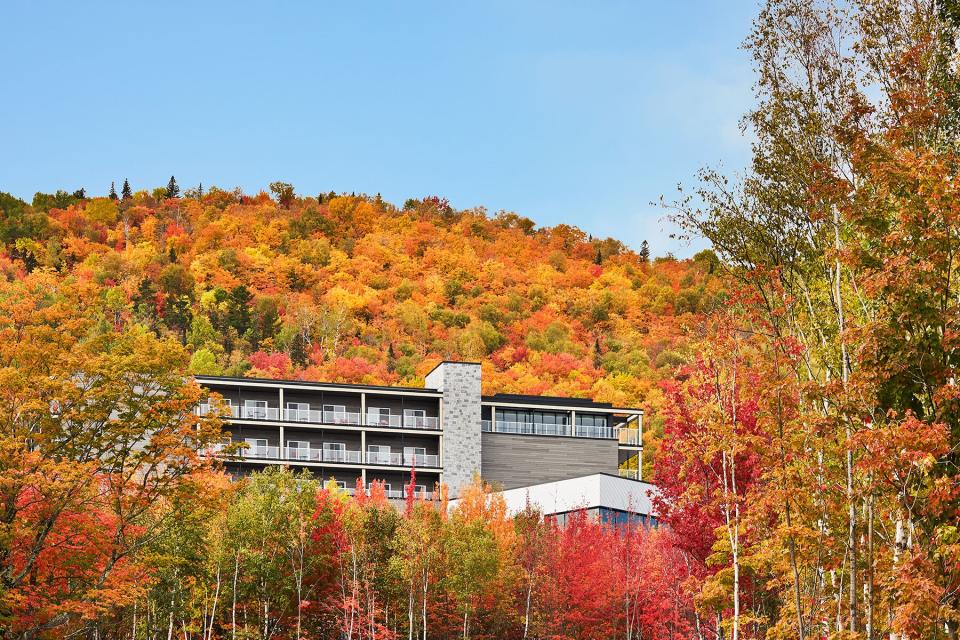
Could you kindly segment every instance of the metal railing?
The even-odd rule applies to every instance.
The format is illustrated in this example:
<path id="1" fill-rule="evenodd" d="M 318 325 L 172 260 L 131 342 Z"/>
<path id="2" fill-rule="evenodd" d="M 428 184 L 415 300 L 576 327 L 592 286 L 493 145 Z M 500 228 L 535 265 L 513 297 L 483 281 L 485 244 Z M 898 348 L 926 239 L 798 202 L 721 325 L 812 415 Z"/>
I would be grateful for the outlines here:
<path id="1" fill-rule="evenodd" d="M 364 463 L 390 466 L 436 468 L 440 468 L 440 459 L 438 454 L 418 454 L 395 452 L 367 452 L 365 459 L 362 452 L 358 450 L 333 449 L 308 447 L 249 446 L 240 448 L 230 457 L 245 458 L 278 459 L 307 462 L 327 462 L 347 464 L 360 464 Z M 238 442 L 229 444 L 217 443 L 206 448 L 203 453 L 210 455 L 221 455 L 225 447 L 244 443 Z"/>
<path id="2" fill-rule="evenodd" d="M 404 463 L 406 466 L 427 467 L 439 467 L 439 455 L 429 454 L 404 454 Z"/>
<path id="3" fill-rule="evenodd" d="M 322 449 L 322 460 L 325 462 L 331 462 L 355 464 L 360 464 L 362 460 L 362 452 L 358 450 L 354 451 L 350 450 L 326 449 Z"/>
<path id="4" fill-rule="evenodd" d="M 613 439 L 617 437 L 613 428 L 604 426 L 581 425 L 577 424 L 575 430 L 576 437 L 602 439 Z"/>
<path id="5" fill-rule="evenodd" d="M 405 428 L 420 429 L 439 429 L 439 420 L 437 417 L 425 416 L 404 416 L 403 424 Z"/>
<path id="6" fill-rule="evenodd" d="M 372 451 L 368 451 L 366 457 L 366 462 L 369 464 L 373 464 L 397 466 L 403 466 L 403 458 L 402 453 Z"/>
<path id="7" fill-rule="evenodd" d="M 618 468 L 618 474 L 620 477 L 633 479 L 638 480 L 640 479 L 640 469 Z"/>
<path id="8" fill-rule="evenodd" d="M 280 448 L 276 446 L 250 446 L 240 450 L 240 457 L 247 458 L 277 459 L 279 456 Z"/>
<path id="9" fill-rule="evenodd" d="M 385 415 L 368 413 L 364 422 L 361 413 L 355 412 L 306 409 L 281 409 L 274 407 L 254 407 L 225 405 L 221 416 L 242 419 L 295 422 L 302 423 L 401 428 L 435 430 L 440 428 L 438 416 L 405 416 L 397 414 Z M 197 413 L 203 416 L 214 412 L 214 404 L 204 403 L 198 406 Z"/>
<path id="10" fill-rule="evenodd" d="M 617 427 L 597 426 L 577 424 L 574 428 L 569 425 L 525 422 L 514 422 L 497 420 L 495 429 L 491 420 L 481 420 L 481 431 L 486 432 L 493 432 L 513 434 L 557 436 L 571 436 L 595 439 L 617 439 L 621 444 L 640 445 L 640 430 Z"/>
<path id="11" fill-rule="evenodd" d="M 366 426 L 401 428 L 403 424 L 403 416 L 391 414 L 392 415 L 385 415 L 377 413 L 367 413 L 366 420 Z"/>
<path id="12" fill-rule="evenodd" d="M 399 428 L 422 429 L 439 429 L 439 420 L 437 417 L 425 416 L 402 416 L 398 414 L 385 415 L 376 413 L 367 413 L 365 426 Z"/>
<path id="13" fill-rule="evenodd" d="M 360 464 L 362 460 L 362 455 L 360 451 L 356 451 L 335 449 L 325 449 L 301 447 L 286 447 L 285 452 L 287 460 L 314 462 L 332 462 L 337 463 Z"/>

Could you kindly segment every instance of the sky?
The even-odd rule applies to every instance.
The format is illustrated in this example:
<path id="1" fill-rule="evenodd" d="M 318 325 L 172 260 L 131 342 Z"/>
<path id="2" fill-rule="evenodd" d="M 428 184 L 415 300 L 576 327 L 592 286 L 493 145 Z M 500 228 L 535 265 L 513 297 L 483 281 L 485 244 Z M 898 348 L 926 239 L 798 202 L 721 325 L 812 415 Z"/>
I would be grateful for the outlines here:
<path id="1" fill-rule="evenodd" d="M 399 205 L 412 196 L 442 195 L 456 207 L 515 211 L 542 226 L 570 223 L 597 237 L 614 236 L 635 249 L 646 239 L 655 255 L 687 256 L 706 245 L 670 239 L 672 227 L 656 200 L 676 197 L 678 184 L 693 185 L 698 168 L 716 165 L 731 173 L 748 162 L 749 142 L 739 129 L 740 115 L 753 104 L 751 60 L 739 47 L 758 8 L 755 0 L 656 2 L 398 2 L 46 2 L 7 0 L 0 7 L 4 35 L 0 40 L 0 189 L 29 200 L 36 191 L 85 189 L 100 196 L 127 177 L 135 190 L 165 185 L 172 174 L 183 188 L 200 184 L 257 192 L 276 179 L 292 183 L 301 194 L 335 191 L 378 194 Z"/>

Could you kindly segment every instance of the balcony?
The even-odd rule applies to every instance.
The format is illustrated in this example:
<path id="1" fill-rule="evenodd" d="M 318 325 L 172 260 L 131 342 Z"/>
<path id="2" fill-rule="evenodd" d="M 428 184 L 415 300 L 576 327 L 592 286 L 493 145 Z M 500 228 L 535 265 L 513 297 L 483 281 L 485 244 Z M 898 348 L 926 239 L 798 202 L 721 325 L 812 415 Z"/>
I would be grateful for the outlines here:
<path id="1" fill-rule="evenodd" d="M 368 451 L 366 457 L 366 462 L 369 464 L 401 466 L 403 465 L 402 453 Z"/>
<path id="2" fill-rule="evenodd" d="M 241 450 L 240 456 L 244 458 L 277 459 L 279 456 L 280 448 L 276 446 L 251 446 Z"/>
<path id="3" fill-rule="evenodd" d="M 613 439 L 617 437 L 613 427 L 599 426 L 577 425 L 575 436 L 583 438 L 606 439 Z"/>
<path id="4" fill-rule="evenodd" d="M 570 436 L 569 425 L 525 422 L 511 422 L 498 420 L 496 423 L 496 432 L 515 434 L 559 436 Z M 492 431 L 492 425 L 490 420 L 481 420 L 481 430 L 487 432 Z"/>
<path id="5" fill-rule="evenodd" d="M 327 462 L 347 464 L 360 464 L 362 460 L 362 455 L 360 451 L 354 451 L 342 449 L 324 449 L 300 447 L 286 447 L 285 452 L 287 460 L 311 462 Z"/>
<path id="6" fill-rule="evenodd" d="M 570 425 L 523 422 L 513 422 L 496 420 L 496 432 L 501 433 L 552 436 L 573 436 L 582 438 L 601 439 L 617 439 L 620 444 L 640 445 L 640 430 L 614 427 L 582 425 L 578 424 L 572 433 Z M 481 431 L 486 432 L 494 432 L 491 420 L 481 420 Z"/>
<path id="7" fill-rule="evenodd" d="M 618 475 L 623 478 L 627 478 L 637 480 L 641 480 L 640 474 L 640 470 L 635 468 L 634 469 L 624 468 L 618 468 Z"/>
<path id="8" fill-rule="evenodd" d="M 367 413 L 365 425 L 367 426 L 391 428 L 425 429 L 435 430 L 439 428 L 439 421 L 437 417 L 423 416 L 403 416 L 395 414 L 387 415 L 372 413 Z"/>
<path id="9" fill-rule="evenodd" d="M 431 454 L 416 454 L 393 452 L 374 452 L 372 451 L 367 453 L 366 460 L 367 464 L 372 464 L 388 466 L 413 467 L 431 467 L 436 468 L 440 466 L 439 461 L 439 456 Z"/>
<path id="10" fill-rule="evenodd" d="M 404 454 L 404 462 L 405 466 L 424 467 L 439 467 L 439 456 L 430 454 Z"/>
<path id="11" fill-rule="evenodd" d="M 221 417 L 254 420 L 277 421 L 323 425 L 367 426 L 376 427 L 434 430 L 440 430 L 439 418 L 435 416 L 384 415 L 368 413 L 365 421 L 361 420 L 362 414 L 358 412 L 336 411 L 325 411 L 309 409 L 279 409 L 275 407 L 254 407 L 225 405 Z M 215 405 L 208 403 L 198 405 L 197 414 L 203 416 L 214 413 Z"/>

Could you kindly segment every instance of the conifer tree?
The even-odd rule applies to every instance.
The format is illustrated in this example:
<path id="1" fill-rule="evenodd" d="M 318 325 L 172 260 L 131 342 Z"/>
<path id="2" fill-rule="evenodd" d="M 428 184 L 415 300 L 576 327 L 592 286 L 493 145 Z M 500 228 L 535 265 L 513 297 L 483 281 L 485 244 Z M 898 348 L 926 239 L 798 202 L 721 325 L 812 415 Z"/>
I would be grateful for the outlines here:
<path id="1" fill-rule="evenodd" d="M 650 256 L 650 252 L 648 243 L 645 239 L 641 244 L 639 255 L 640 259 L 644 262 L 649 262 Z"/>
<path id="2" fill-rule="evenodd" d="M 123 200 L 129 200 L 132 196 L 132 192 L 131 188 L 127 179 L 125 179 L 122 188 L 121 195 Z"/>
<path id="3" fill-rule="evenodd" d="M 109 198 L 112 200 L 117 200 L 118 198 L 117 191 L 116 193 L 115 187 L 115 183 L 111 181 L 111 185 L 109 193 Z"/>
<path id="4" fill-rule="evenodd" d="M 171 176 L 167 186 L 166 193 L 166 198 L 175 198 L 179 197 L 180 189 L 176 181 L 174 176 Z"/>
<path id="5" fill-rule="evenodd" d="M 600 248 L 598 247 L 596 255 L 594 259 L 594 263 L 597 265 L 602 265 L 603 259 L 603 257 Z"/>

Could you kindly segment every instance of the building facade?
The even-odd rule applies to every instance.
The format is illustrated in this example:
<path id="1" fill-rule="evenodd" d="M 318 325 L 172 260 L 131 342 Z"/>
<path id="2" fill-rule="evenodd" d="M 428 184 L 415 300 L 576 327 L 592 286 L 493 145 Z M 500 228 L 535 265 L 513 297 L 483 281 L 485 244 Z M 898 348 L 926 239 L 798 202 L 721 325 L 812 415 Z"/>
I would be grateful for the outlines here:
<path id="1" fill-rule="evenodd" d="M 219 411 L 230 439 L 215 450 L 231 473 L 239 476 L 269 465 L 303 467 L 352 491 L 358 480 L 366 487 L 381 480 L 389 498 L 403 499 L 413 467 L 416 471 L 417 493 L 430 493 L 438 482 L 446 485 L 453 498 L 478 472 L 484 480 L 506 489 L 603 472 L 639 479 L 642 448 L 642 411 L 579 399 L 505 394 L 481 396 L 480 364 L 464 362 L 442 362 L 426 376 L 424 388 L 395 387 L 198 376 L 197 382 L 211 392 L 211 398 L 197 409 L 201 413 Z"/>

